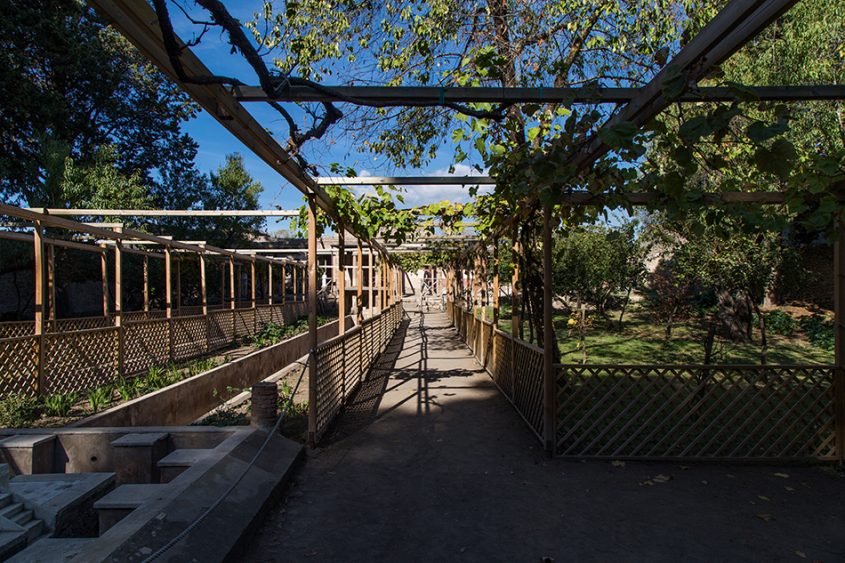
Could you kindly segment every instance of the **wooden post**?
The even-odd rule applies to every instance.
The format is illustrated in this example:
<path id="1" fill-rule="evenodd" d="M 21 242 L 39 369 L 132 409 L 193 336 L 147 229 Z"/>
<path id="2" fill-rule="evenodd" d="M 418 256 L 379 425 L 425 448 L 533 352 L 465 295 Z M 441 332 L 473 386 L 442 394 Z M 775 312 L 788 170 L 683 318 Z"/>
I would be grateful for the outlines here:
<path id="1" fill-rule="evenodd" d="M 235 277 L 235 269 L 234 258 L 230 256 L 229 259 L 229 277 L 230 281 L 229 288 L 229 309 L 234 310 L 236 306 L 235 297 L 235 288 L 236 284 Z"/>
<path id="2" fill-rule="evenodd" d="M 338 298 L 338 325 L 339 334 L 344 334 L 346 329 L 345 325 L 346 309 L 346 296 L 345 273 L 345 239 L 343 225 L 340 224 L 338 230 L 338 274 L 337 278 Z"/>
<path id="3" fill-rule="evenodd" d="M 357 241 L 357 257 L 356 280 L 356 306 L 357 322 L 358 326 L 362 326 L 363 318 L 363 246 L 359 238 L 356 237 Z"/>
<path id="4" fill-rule="evenodd" d="M 500 285 L 499 272 L 500 266 L 499 247 L 499 243 L 498 239 L 494 239 L 493 244 L 493 323 L 496 328 L 498 328 L 499 314 L 499 301 Z"/>
<path id="5" fill-rule="evenodd" d="M 256 305 L 256 276 L 255 259 L 253 258 L 250 262 L 250 292 L 251 308 L 255 309 Z"/>
<path id="6" fill-rule="evenodd" d="M 376 316 L 375 315 L 374 286 L 375 282 L 375 274 L 374 261 L 375 259 L 372 244 L 368 244 L 369 253 L 368 254 L 368 267 L 369 271 L 368 280 L 368 303 L 370 311 L 370 317 Z"/>
<path id="7" fill-rule="evenodd" d="M 511 334 L 514 339 L 520 338 L 522 321 L 521 314 L 521 298 L 519 258 L 521 254 L 521 247 L 519 241 L 517 229 L 515 227 L 512 244 L 513 270 L 511 285 Z"/>
<path id="8" fill-rule="evenodd" d="M 175 360 L 174 337 L 174 331 L 172 313 L 172 254 L 170 246 L 166 245 L 164 248 L 165 260 L 165 311 L 168 322 L 169 357 L 171 362 Z"/>
<path id="9" fill-rule="evenodd" d="M 307 195 L 308 203 L 308 293 L 307 304 L 308 308 L 309 348 L 312 354 L 308 363 L 309 368 L 308 391 L 308 440 L 311 447 L 316 447 L 317 435 L 317 373 L 316 358 L 313 354 L 318 344 L 317 337 L 317 250 L 316 203 L 314 193 Z"/>
<path id="10" fill-rule="evenodd" d="M 181 283 L 181 263 L 182 261 L 181 256 L 178 256 L 175 262 L 176 268 L 176 286 L 175 290 L 176 294 L 176 303 L 175 301 L 176 308 L 181 315 L 181 304 L 182 300 Z"/>
<path id="11" fill-rule="evenodd" d="M 287 284 L 287 265 L 283 261 L 281 271 L 281 300 L 283 306 L 286 302 Z"/>
<path id="12" fill-rule="evenodd" d="M 837 241 L 834 246 L 834 276 L 835 342 L 835 363 L 836 367 L 834 373 L 834 420 L 836 457 L 841 462 L 845 461 L 845 224 L 840 221 Z"/>
<path id="13" fill-rule="evenodd" d="M 543 435 L 545 450 L 550 455 L 554 455 L 556 432 L 556 387 L 553 349 L 557 345 L 553 323 L 553 299 L 552 246 L 551 205 L 544 208 L 543 227 L 543 351 Z"/>
<path id="14" fill-rule="evenodd" d="M 297 283 L 297 274 L 298 268 L 295 264 L 292 267 L 292 292 L 293 302 L 297 301 L 298 286 Z"/>
<path id="15" fill-rule="evenodd" d="M 36 389 L 38 396 L 44 396 L 46 392 L 46 356 L 44 330 L 45 270 L 44 266 L 45 258 L 44 254 L 43 227 L 40 221 L 35 220 L 34 225 L 33 241 L 34 246 L 34 333 L 38 341 L 37 374 Z"/>
<path id="16" fill-rule="evenodd" d="M 101 252 L 101 272 L 102 288 L 103 310 L 103 316 L 108 318 L 109 312 L 109 294 L 108 287 L 107 264 L 106 244 L 100 244 Z"/>
<path id="17" fill-rule="evenodd" d="M 149 311 L 149 260 L 147 255 L 144 255 L 143 266 L 143 309 L 146 315 Z"/>
<path id="18" fill-rule="evenodd" d="M 225 308 L 226 301 L 225 286 L 225 273 L 226 267 L 225 263 L 221 262 L 220 267 L 220 304 L 221 308 Z"/>
<path id="19" fill-rule="evenodd" d="M 202 315 L 206 316 L 208 312 L 207 305 L 207 297 L 206 274 L 206 261 L 204 253 L 199 253 L 200 279 L 200 291 Z"/>
<path id="20" fill-rule="evenodd" d="M 272 263 L 268 262 L 267 267 L 268 272 L 267 283 L 268 305 L 273 305 L 273 274 Z"/>
<path id="21" fill-rule="evenodd" d="M 47 264 L 47 282 L 49 301 L 49 305 L 47 319 L 52 322 L 56 320 L 56 308 L 55 257 L 55 246 L 49 243 L 46 247 L 48 259 Z"/>
<path id="22" fill-rule="evenodd" d="M 124 328 L 122 322 L 122 241 L 118 238 L 115 242 L 114 253 L 115 280 L 114 301 L 114 313 L 115 311 L 114 323 L 117 328 L 118 334 L 118 347 L 117 351 L 118 361 L 118 375 L 122 378 L 125 374 L 125 367 L 124 363 L 125 339 Z M 123 229 L 118 227 L 115 230 L 120 233 Z"/>

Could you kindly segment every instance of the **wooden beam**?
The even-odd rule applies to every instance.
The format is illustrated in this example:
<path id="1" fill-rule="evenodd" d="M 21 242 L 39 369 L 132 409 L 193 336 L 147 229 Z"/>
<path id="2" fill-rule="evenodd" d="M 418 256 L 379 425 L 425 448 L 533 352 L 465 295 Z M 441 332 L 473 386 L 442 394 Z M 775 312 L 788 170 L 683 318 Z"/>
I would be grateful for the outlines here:
<path id="1" fill-rule="evenodd" d="M 202 315 L 206 316 L 208 312 L 207 303 L 206 269 L 206 262 L 205 255 L 201 253 L 199 256 L 200 278 L 200 294 Z"/>
<path id="2" fill-rule="evenodd" d="M 316 447 L 317 437 L 317 368 L 314 353 L 318 345 L 317 310 L 317 239 L 316 230 L 317 214 L 316 197 L 310 193 L 307 197 L 308 225 L 308 294 L 307 305 L 308 309 L 309 347 L 311 354 L 309 359 L 308 398 L 308 440 L 311 447 Z"/>
<path id="3" fill-rule="evenodd" d="M 101 253 L 101 280 L 102 284 L 103 314 L 104 317 L 108 317 L 109 313 L 109 298 L 107 268 L 107 257 L 104 244 L 101 248 L 105 251 Z"/>
<path id="4" fill-rule="evenodd" d="M 300 214 L 298 210 L 191 210 L 187 209 L 179 210 L 147 209 L 111 209 L 47 208 L 42 211 L 54 216 L 96 216 L 145 217 L 191 217 L 195 218 L 214 217 L 296 217 Z M 29 210 L 41 212 L 42 208 L 25 208 Z M 105 224 L 99 223 L 93 226 L 105 226 Z"/>
<path id="5" fill-rule="evenodd" d="M 55 247 L 50 244 L 46 244 L 47 256 L 47 276 L 48 300 L 47 321 L 53 321 L 56 319 L 56 283 L 55 260 Z"/>
<path id="6" fill-rule="evenodd" d="M 144 312 L 149 314 L 150 310 L 150 261 L 148 256 L 144 256 Z"/>
<path id="7" fill-rule="evenodd" d="M 125 332 L 122 321 L 123 290 L 122 277 L 122 244 L 119 240 L 115 245 L 114 250 L 115 285 L 114 294 L 114 324 L 117 328 L 118 334 L 118 349 L 117 353 L 118 359 L 117 363 L 118 367 L 118 375 L 122 378 L 125 374 Z"/>
<path id="8" fill-rule="evenodd" d="M 40 221 L 35 221 L 33 241 L 34 247 L 34 333 L 38 341 L 38 351 L 36 389 L 39 396 L 44 396 L 46 392 L 46 351 L 44 335 L 45 319 L 44 309 L 45 295 L 45 263 L 43 233 L 43 227 Z"/>
<path id="9" fill-rule="evenodd" d="M 553 321 L 553 299 L 554 295 L 552 286 L 553 280 L 552 245 L 551 204 L 544 207 L 543 228 L 543 437 L 545 450 L 550 456 L 554 454 L 556 438 L 556 371 L 554 365 L 554 349 L 557 345 Z"/>
<path id="10" fill-rule="evenodd" d="M 346 294 L 345 271 L 345 260 L 346 254 L 344 236 L 344 230 L 342 224 L 338 232 L 338 261 L 337 278 L 338 300 L 338 326 L 339 334 L 344 334 L 346 330 L 345 324 L 346 310 Z"/>
<path id="11" fill-rule="evenodd" d="M 498 239 L 494 239 L 493 244 L 493 323 L 496 328 L 498 328 L 499 315 L 499 304 L 500 282 L 499 276 L 500 264 L 499 241 Z"/>
<path id="12" fill-rule="evenodd" d="M 65 248 L 89 252 L 100 253 L 105 252 L 105 248 L 98 245 L 97 246 L 60 239 L 42 237 L 43 242 L 52 246 Z M 0 239 L 19 241 L 33 244 L 33 233 L 27 233 L 4 231 L 0 231 Z"/>
<path id="13" fill-rule="evenodd" d="M 236 280 L 235 277 L 235 268 L 234 259 L 231 257 L 229 257 L 229 277 L 230 281 L 229 288 L 229 309 L 234 310 L 236 306 L 235 295 Z"/>
<path id="14" fill-rule="evenodd" d="M 363 244 L 359 238 L 357 241 L 357 256 L 356 279 L 356 305 L 357 325 L 361 326 L 363 322 Z"/>
<path id="15" fill-rule="evenodd" d="M 375 185 L 433 186 L 461 186 L 496 185 L 495 179 L 489 176 L 413 176 L 391 177 L 363 177 L 315 177 L 315 182 L 320 185 L 370 186 Z"/>
<path id="16" fill-rule="evenodd" d="M 446 103 L 478 103 L 517 104 L 521 103 L 618 104 L 629 103 L 639 92 L 639 88 L 583 86 L 566 88 L 546 87 L 486 87 L 348 86 L 326 85 L 338 96 L 333 96 L 306 86 L 291 86 L 272 99 L 260 86 L 234 86 L 235 97 L 241 102 L 265 102 L 269 101 L 304 102 L 342 101 L 353 97 L 362 102 L 355 105 L 370 105 L 386 107 L 442 106 Z M 777 101 L 834 100 L 845 99 L 845 88 L 841 85 L 785 85 L 781 86 L 750 86 L 746 88 L 760 100 Z M 734 101 L 738 96 L 728 87 L 700 87 L 685 93 L 679 99 L 683 102 L 701 102 Z"/>
<path id="17" fill-rule="evenodd" d="M 375 258 L 372 244 L 368 244 L 368 303 L 371 317 L 375 316 L 374 286 L 375 284 Z"/>
<path id="18" fill-rule="evenodd" d="M 273 305 L 273 274 L 272 265 L 268 263 L 267 270 L 267 285 L 268 305 Z"/>

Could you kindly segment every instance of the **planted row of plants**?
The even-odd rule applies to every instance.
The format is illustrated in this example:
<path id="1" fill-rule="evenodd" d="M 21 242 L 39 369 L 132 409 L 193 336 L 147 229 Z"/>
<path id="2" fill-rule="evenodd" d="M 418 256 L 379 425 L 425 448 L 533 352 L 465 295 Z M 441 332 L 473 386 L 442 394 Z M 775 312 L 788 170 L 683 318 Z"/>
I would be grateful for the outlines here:
<path id="1" fill-rule="evenodd" d="M 225 356 L 222 360 L 213 358 L 197 359 L 181 365 L 153 366 L 144 374 L 129 378 L 120 378 L 116 383 L 104 385 L 82 392 L 57 393 L 44 397 L 32 397 L 24 395 L 10 395 L 0 399 L 0 427 L 18 428 L 36 425 L 40 422 L 46 423 L 63 422 L 49 419 L 79 419 L 97 413 L 109 407 L 158 390 L 213 368 L 230 360 Z M 285 326 L 274 322 L 265 323 L 259 332 L 247 342 L 257 350 L 307 332 L 308 328 L 307 318 L 302 318 Z M 318 325 L 322 326 L 334 319 L 318 315 Z"/>
<path id="2" fill-rule="evenodd" d="M 74 392 L 58 393 L 44 397 L 32 397 L 21 395 L 11 395 L 0 400 L 0 427 L 27 427 L 44 418 L 80 418 L 97 413 L 117 403 L 124 402 L 168 386 L 216 367 L 220 362 L 214 358 L 206 358 L 192 361 L 184 365 L 171 364 L 166 367 L 155 366 L 150 368 L 147 373 L 130 378 L 121 378 L 114 384 L 103 385 L 81 393 Z"/>

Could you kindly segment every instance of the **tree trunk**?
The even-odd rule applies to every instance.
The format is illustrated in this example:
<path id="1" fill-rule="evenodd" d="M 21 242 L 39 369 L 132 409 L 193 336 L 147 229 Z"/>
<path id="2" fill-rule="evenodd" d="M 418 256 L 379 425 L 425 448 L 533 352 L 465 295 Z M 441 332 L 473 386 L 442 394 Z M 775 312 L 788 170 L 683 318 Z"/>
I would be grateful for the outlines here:
<path id="1" fill-rule="evenodd" d="M 767 361 L 768 344 L 767 341 L 767 330 L 765 316 L 761 311 L 756 302 L 751 299 L 749 294 L 749 298 L 753 304 L 754 310 L 758 318 L 759 326 L 761 334 L 760 351 L 760 365 L 766 365 Z"/>
<path id="2" fill-rule="evenodd" d="M 625 300 L 623 302 L 618 322 L 618 331 L 621 332 L 623 331 L 623 318 L 630 300 L 630 298 L 632 291 L 632 286 L 627 289 Z"/>
<path id="3" fill-rule="evenodd" d="M 720 291 L 718 295 L 718 316 L 721 323 L 721 327 L 726 337 L 735 342 L 746 342 L 751 341 L 752 313 L 752 309 L 749 305 L 749 301 L 744 295 L 740 295 L 727 291 Z"/>

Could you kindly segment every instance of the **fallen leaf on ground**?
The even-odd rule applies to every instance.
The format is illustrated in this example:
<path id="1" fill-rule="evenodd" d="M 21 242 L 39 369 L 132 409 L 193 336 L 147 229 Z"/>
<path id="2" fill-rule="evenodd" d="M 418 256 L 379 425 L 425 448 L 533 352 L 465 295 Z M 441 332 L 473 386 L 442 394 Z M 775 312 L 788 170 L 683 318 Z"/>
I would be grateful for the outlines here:
<path id="1" fill-rule="evenodd" d="M 659 474 L 653 478 L 654 481 L 660 483 L 665 483 L 671 480 L 673 476 L 668 476 L 661 474 Z"/>
<path id="2" fill-rule="evenodd" d="M 776 472 L 775 474 L 774 472 L 774 476 L 786 479 L 790 477 L 788 474 L 780 472 Z"/>
<path id="3" fill-rule="evenodd" d="M 611 462 L 612 466 L 621 468 L 625 467 L 625 462 L 620 460 L 615 460 Z"/>
<path id="4" fill-rule="evenodd" d="M 640 486 L 652 486 L 654 483 L 650 480 L 646 480 L 639 483 Z"/>
<path id="5" fill-rule="evenodd" d="M 793 487 L 787 486 L 786 485 L 785 490 L 786 490 L 790 492 L 794 492 L 796 490 Z"/>
<path id="6" fill-rule="evenodd" d="M 766 522 L 768 522 L 774 519 L 774 518 L 771 514 L 765 513 L 759 513 L 755 515 L 762 520 Z"/>
<path id="7" fill-rule="evenodd" d="M 794 553 L 799 557 L 801 558 L 805 558 L 807 557 L 805 552 L 796 550 Z"/>
<path id="8" fill-rule="evenodd" d="M 702 480 L 701 483 L 705 485 L 708 485 L 709 484 L 707 480 Z"/>
<path id="9" fill-rule="evenodd" d="M 767 497 L 763 495 L 758 495 L 758 498 L 764 501 L 769 501 L 771 500 Z"/>

